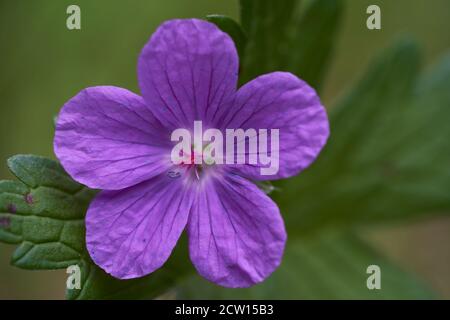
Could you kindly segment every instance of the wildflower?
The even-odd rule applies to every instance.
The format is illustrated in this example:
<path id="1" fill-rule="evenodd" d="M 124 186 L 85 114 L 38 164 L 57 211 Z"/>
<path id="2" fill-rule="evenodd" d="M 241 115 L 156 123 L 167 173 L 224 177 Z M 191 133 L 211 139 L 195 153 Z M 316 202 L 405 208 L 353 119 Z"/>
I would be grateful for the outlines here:
<path id="1" fill-rule="evenodd" d="M 169 256 L 184 229 L 188 233 L 190 257 L 198 272 L 207 279 L 225 287 L 247 287 L 262 281 L 272 273 L 281 262 L 286 240 L 285 228 L 277 205 L 251 181 L 286 178 L 297 174 L 313 162 L 326 142 L 329 132 L 327 115 L 315 91 L 304 82 L 290 73 L 276 72 L 260 76 L 237 90 L 238 59 L 235 47 L 230 37 L 211 23 L 195 19 L 167 21 L 160 26 L 142 50 L 138 63 L 138 78 L 142 97 L 124 89 L 110 86 L 92 87 L 83 90 L 64 105 L 58 118 L 54 143 L 55 153 L 68 173 L 76 180 L 91 188 L 103 189 L 92 202 L 86 216 L 86 242 L 89 253 L 94 262 L 114 277 L 125 279 L 144 276 L 161 267 Z M 179 128 L 193 130 L 194 121 L 202 121 L 204 126 L 224 130 L 228 128 L 279 129 L 279 171 L 274 175 L 260 175 L 261 164 L 212 165 L 196 164 L 174 164 L 171 160 L 171 151 L 174 146 L 170 133 Z"/>

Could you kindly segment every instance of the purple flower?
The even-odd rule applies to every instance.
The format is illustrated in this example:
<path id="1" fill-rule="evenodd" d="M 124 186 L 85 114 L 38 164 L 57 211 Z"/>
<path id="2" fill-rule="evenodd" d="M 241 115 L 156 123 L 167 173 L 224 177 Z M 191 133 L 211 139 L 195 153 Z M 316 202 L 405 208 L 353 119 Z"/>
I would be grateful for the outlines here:
<path id="1" fill-rule="evenodd" d="M 138 63 L 138 76 L 142 97 L 122 88 L 105 86 L 84 89 L 64 105 L 58 118 L 54 143 L 55 153 L 68 173 L 76 180 L 92 188 L 103 189 L 92 202 L 86 216 L 87 248 L 94 262 L 114 277 L 125 279 L 144 276 L 161 267 L 169 256 L 184 229 L 188 232 L 190 257 L 198 272 L 207 279 L 225 287 L 247 287 L 262 281 L 272 273 L 280 264 L 286 240 L 284 224 L 277 205 L 249 180 L 278 179 L 296 175 L 314 161 L 328 138 L 329 127 L 326 113 L 315 91 L 303 81 L 288 72 L 276 72 L 260 76 L 237 90 L 238 58 L 234 44 L 229 36 L 210 23 L 200 20 L 169 20 L 160 26 L 142 50 Z M 192 176 L 191 171 L 200 169 L 198 165 L 173 165 L 170 154 L 174 144 L 170 138 L 172 130 L 179 128 L 192 129 L 195 120 L 201 120 L 204 126 L 223 130 L 227 128 L 279 129 L 279 172 L 273 176 L 260 176 L 260 165 L 212 165 L 198 174 Z"/>

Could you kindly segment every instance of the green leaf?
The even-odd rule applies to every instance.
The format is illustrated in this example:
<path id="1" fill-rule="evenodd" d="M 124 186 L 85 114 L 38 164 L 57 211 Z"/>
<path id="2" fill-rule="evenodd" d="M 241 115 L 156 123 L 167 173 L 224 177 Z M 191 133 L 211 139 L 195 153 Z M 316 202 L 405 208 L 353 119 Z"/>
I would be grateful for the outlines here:
<path id="1" fill-rule="evenodd" d="M 225 289 L 210 283 L 196 275 L 191 277 L 178 288 L 178 297 L 185 299 L 325 299 L 429 299 L 434 297 L 427 288 L 406 272 L 394 266 L 380 256 L 372 249 L 359 240 L 359 238 L 350 234 L 324 233 L 320 236 L 301 238 L 289 242 L 282 265 L 274 274 L 263 283 L 247 289 Z M 376 265 L 380 267 L 381 273 L 381 290 L 368 290 L 367 285 L 367 279 L 371 274 L 366 273 L 369 265 Z"/>
<path id="2" fill-rule="evenodd" d="M 49 159 L 33 155 L 17 155 L 7 159 L 8 166 L 14 175 L 25 184 L 32 188 L 36 188 L 40 186 L 55 187 L 53 188 L 61 189 L 70 193 L 76 192 L 82 189 L 81 185 L 75 182 L 69 177 L 58 163 Z"/>
<path id="3" fill-rule="evenodd" d="M 248 82 L 257 76 L 268 72 L 286 70 L 286 63 L 290 57 L 289 41 L 291 37 L 291 30 L 298 22 L 295 15 L 298 1 L 294 0 L 279 1 L 259 0 L 241 0 L 241 24 L 248 37 L 245 57 L 241 63 L 241 77 L 240 79 L 242 83 Z"/>
<path id="4" fill-rule="evenodd" d="M 9 159 L 8 164 L 12 172 L 22 181 L 0 181 L 0 218 L 2 222 L 0 229 L 0 241 L 19 245 L 12 257 L 11 263 L 16 266 L 27 269 L 51 269 L 64 268 L 77 262 L 80 258 L 84 249 L 84 215 L 89 201 L 92 197 L 93 193 L 70 179 L 56 162 L 40 157 L 29 155 L 19 155 Z"/>
<path id="5" fill-rule="evenodd" d="M 308 1 L 302 5 L 302 1 L 292 0 L 281 1 L 261 0 L 241 0 L 241 20 L 244 31 L 248 37 L 245 58 L 242 62 L 241 84 L 247 82 L 259 75 L 275 71 L 291 71 L 318 90 L 319 91 L 334 42 L 341 14 L 342 4 L 340 0 L 320 0 Z"/>
<path id="6" fill-rule="evenodd" d="M 335 226 L 346 226 L 357 223 L 406 219 L 426 214 L 450 212 L 450 145 L 448 120 L 450 116 L 450 81 L 450 61 L 448 57 L 427 76 L 418 79 L 419 52 L 415 44 L 409 41 L 402 41 L 380 56 L 357 85 L 332 111 L 330 116 L 331 134 L 327 146 L 312 167 L 299 176 L 281 184 L 284 193 L 276 198 L 286 216 L 286 225 L 296 232 L 309 231 L 327 224 Z"/>
<path id="7" fill-rule="evenodd" d="M 305 80 L 319 91 L 325 75 L 335 42 L 341 16 L 342 8 L 342 1 L 338 0 L 311 0 L 306 2 L 307 3 L 301 15 L 299 24 L 291 42 L 290 53 L 291 58 L 288 67 L 300 77 Z"/>
<path id="8" fill-rule="evenodd" d="M 233 40 L 237 49 L 240 60 L 244 58 L 244 52 L 247 40 L 246 36 L 238 23 L 229 17 L 222 15 L 207 15 L 207 20 L 215 24 L 223 31 L 229 35 Z"/>
<path id="9" fill-rule="evenodd" d="M 81 270 L 81 290 L 67 290 L 67 298 L 72 299 L 108 299 L 153 298 L 167 291 L 180 278 L 193 272 L 188 266 L 187 248 L 181 244 L 166 264 L 164 268 L 144 278 L 129 280 L 118 280 L 107 274 L 91 261 L 85 246 L 85 230 L 84 217 L 89 203 L 96 192 L 81 185 L 72 180 L 57 162 L 42 157 L 30 155 L 18 155 L 7 160 L 11 171 L 22 181 L 0 181 L 0 241 L 19 245 L 13 254 L 11 263 L 18 267 L 28 269 L 57 269 L 66 268 L 71 265 L 78 265 Z"/>

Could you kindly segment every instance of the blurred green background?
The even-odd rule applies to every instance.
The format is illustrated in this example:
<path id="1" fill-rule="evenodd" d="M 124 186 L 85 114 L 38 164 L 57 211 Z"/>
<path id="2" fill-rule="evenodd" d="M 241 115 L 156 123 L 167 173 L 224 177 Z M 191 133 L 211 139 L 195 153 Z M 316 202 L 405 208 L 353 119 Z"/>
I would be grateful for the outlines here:
<path id="1" fill-rule="evenodd" d="M 66 100 L 85 87 L 104 84 L 120 86 L 138 92 L 136 73 L 136 63 L 139 52 L 157 26 L 165 20 L 173 18 L 196 17 L 202 18 L 209 14 L 218 13 L 239 19 L 238 2 L 233 0 L 180 0 L 150 1 L 146 0 L 118 1 L 105 0 L 67 1 L 41 0 L 37 1 L 15 0 L 0 0 L 0 37 L 2 45 L 0 67 L 0 179 L 12 178 L 6 166 L 6 158 L 19 153 L 31 153 L 55 158 L 52 151 L 53 127 L 53 118 Z M 393 39 L 405 34 L 416 38 L 422 47 L 426 65 L 435 62 L 450 48 L 450 2 L 446 0 L 390 0 L 385 1 L 347 0 L 340 30 L 322 95 L 325 106 L 331 105 L 364 71 L 373 55 L 391 43 Z M 425 222 L 404 224 L 400 226 L 378 227 L 366 235 L 372 243 L 404 269 L 418 274 L 442 297 L 450 299 L 450 218 L 437 218 Z M 23 271 L 8 265 L 13 248 L 0 243 L 0 298 L 64 298 L 65 271 Z M 371 4 L 378 4 L 382 10 L 382 31 L 369 31 L 366 27 L 366 7 Z M 66 7 L 74 3 L 81 7 L 82 29 L 70 31 L 66 27 Z"/>

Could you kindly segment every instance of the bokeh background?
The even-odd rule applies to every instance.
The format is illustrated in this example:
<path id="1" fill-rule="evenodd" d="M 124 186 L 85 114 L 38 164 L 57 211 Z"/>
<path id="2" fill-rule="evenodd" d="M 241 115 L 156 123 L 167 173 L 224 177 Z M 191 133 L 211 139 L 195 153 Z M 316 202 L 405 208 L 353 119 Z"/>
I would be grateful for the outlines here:
<path id="1" fill-rule="evenodd" d="M 85 87 L 106 84 L 124 87 L 137 92 L 136 63 L 139 52 L 151 34 L 160 23 L 170 18 L 197 17 L 202 18 L 209 14 L 218 13 L 239 19 L 238 4 L 236 0 L 178 0 L 152 1 L 144 0 L 122 1 L 100 0 L 54 1 L 0 0 L 0 99 L 0 180 L 13 178 L 6 166 L 6 159 L 14 154 L 23 153 L 36 154 L 54 158 L 52 150 L 53 128 L 53 118 L 66 100 Z M 347 0 L 337 43 L 324 86 L 322 97 L 325 106 L 329 106 L 363 73 L 374 54 L 390 44 L 392 40 L 406 34 L 415 37 L 422 47 L 426 65 L 436 62 L 450 47 L 450 0 L 369 0 Z M 416 273 L 423 279 L 443 298 L 450 298 L 450 218 L 436 218 L 386 227 L 380 226 L 366 234 L 370 242 L 404 269 Z M 25 271 L 9 266 L 9 260 L 14 247 L 0 244 L 0 299 L 29 298 L 63 299 L 66 275 L 64 271 Z M 366 9 L 369 4 L 378 4 L 382 9 L 382 31 L 369 31 L 366 27 Z M 82 30 L 69 31 L 66 27 L 66 7 L 74 3 L 81 7 Z"/>

